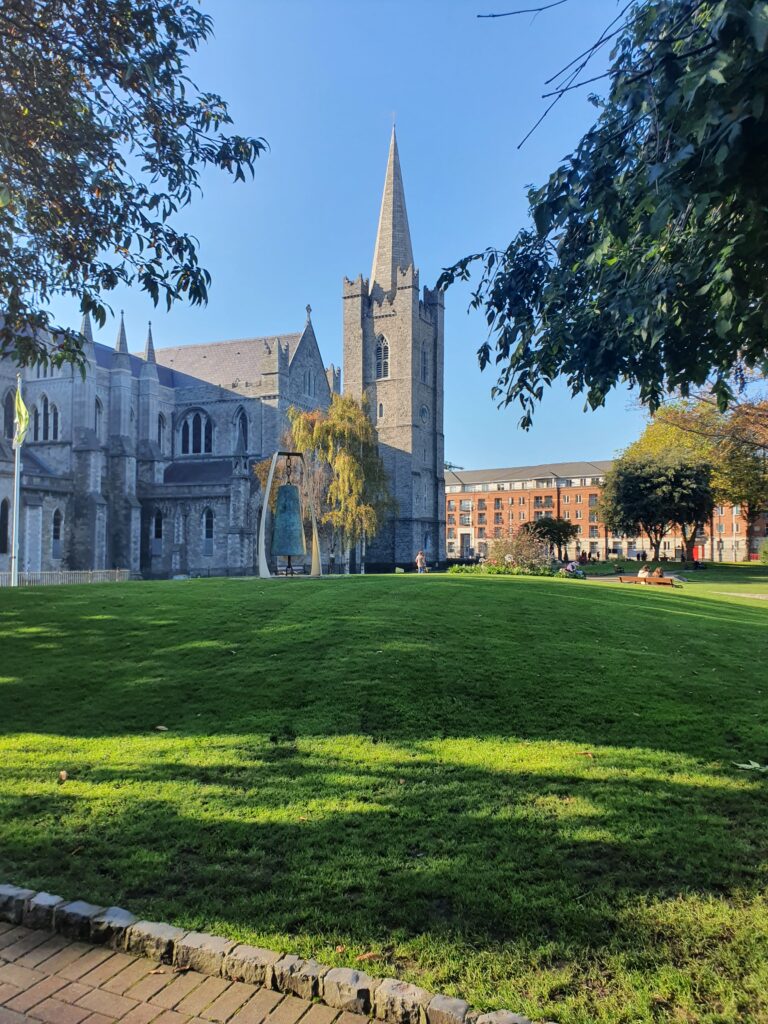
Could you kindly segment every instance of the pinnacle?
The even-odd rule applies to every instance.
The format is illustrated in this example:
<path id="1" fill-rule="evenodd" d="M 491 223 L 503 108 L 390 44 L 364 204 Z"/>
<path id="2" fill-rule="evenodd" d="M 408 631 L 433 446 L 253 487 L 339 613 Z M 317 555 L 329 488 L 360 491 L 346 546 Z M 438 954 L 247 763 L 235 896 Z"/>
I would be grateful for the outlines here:
<path id="1" fill-rule="evenodd" d="M 148 325 L 148 329 L 145 347 L 145 361 L 148 363 L 156 363 L 156 361 L 151 324 L 151 320 Z"/>
<path id="2" fill-rule="evenodd" d="M 377 283 L 386 293 L 397 288 L 397 272 L 412 267 L 414 263 L 395 128 L 393 126 L 386 172 L 371 277 L 371 288 Z"/>
<path id="3" fill-rule="evenodd" d="M 80 333 L 85 340 L 86 344 L 93 344 L 93 338 L 91 321 L 88 311 L 83 316 L 81 324 Z"/>
<path id="4" fill-rule="evenodd" d="M 128 354 L 127 340 L 124 322 L 124 315 L 122 310 L 120 324 L 116 346 L 116 352 L 123 354 Z"/>

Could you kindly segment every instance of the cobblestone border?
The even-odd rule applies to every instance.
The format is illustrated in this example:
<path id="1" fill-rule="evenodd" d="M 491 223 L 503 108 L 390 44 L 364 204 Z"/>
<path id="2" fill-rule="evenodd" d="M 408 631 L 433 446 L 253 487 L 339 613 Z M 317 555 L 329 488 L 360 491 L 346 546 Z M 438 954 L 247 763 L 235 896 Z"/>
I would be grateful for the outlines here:
<path id="1" fill-rule="evenodd" d="M 434 993 L 394 978 L 375 978 L 353 968 L 325 967 L 316 961 L 247 945 L 205 933 L 191 932 L 163 923 L 144 921 L 122 908 L 98 906 L 81 900 L 68 901 L 59 896 L 9 884 L 0 884 L 0 919 L 12 924 L 58 932 L 70 938 L 87 941 L 216 977 L 255 984 L 283 993 L 321 1002 L 336 1009 L 367 1015 L 386 1024 L 532 1024 L 526 1017 L 503 1009 L 481 1015 L 463 1000 Z"/>

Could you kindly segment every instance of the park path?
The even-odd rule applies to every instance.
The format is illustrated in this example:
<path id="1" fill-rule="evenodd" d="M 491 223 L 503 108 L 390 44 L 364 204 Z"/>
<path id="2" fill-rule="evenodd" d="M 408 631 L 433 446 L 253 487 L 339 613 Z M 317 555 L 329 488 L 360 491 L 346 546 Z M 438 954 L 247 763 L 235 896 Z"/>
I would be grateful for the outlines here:
<path id="1" fill-rule="evenodd" d="M 0 922 L 0 1024 L 153 1024 L 327 1024 L 368 1024 L 367 1018 L 252 985 L 230 981 L 193 972 L 174 973 L 173 968 L 154 961 L 66 939 L 61 936 Z"/>

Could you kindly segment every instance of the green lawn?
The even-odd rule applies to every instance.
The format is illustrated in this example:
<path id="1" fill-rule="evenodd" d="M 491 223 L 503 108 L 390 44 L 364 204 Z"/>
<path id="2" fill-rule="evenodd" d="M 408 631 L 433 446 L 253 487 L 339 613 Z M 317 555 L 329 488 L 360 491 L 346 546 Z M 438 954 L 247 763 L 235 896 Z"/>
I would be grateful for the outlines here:
<path id="1" fill-rule="evenodd" d="M 0 591 L 0 879 L 125 907 L 142 914 L 345 965 L 369 950 L 381 955 L 366 968 L 467 997 L 478 1008 L 508 1007 L 559 1024 L 602 1022 L 764 1022 L 768 1019 L 768 776 L 738 771 L 732 761 L 768 761 L 768 600 L 768 567 L 714 567 L 680 589 L 630 587 L 603 581 L 451 576 L 338 578 L 324 581 L 210 580 Z"/>

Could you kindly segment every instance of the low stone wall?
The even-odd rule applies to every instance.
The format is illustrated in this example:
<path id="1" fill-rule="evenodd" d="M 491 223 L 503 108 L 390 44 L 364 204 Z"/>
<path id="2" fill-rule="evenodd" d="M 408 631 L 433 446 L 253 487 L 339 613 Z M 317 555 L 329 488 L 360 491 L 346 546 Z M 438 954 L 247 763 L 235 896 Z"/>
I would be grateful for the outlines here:
<path id="1" fill-rule="evenodd" d="M 122 908 L 97 906 L 81 900 L 67 901 L 59 896 L 6 884 L 0 885 L 0 921 L 57 932 L 74 939 L 88 941 L 217 977 L 259 985 L 308 1000 L 317 1000 L 333 1008 L 367 1015 L 386 1024 L 531 1024 L 527 1018 L 503 1009 L 480 1015 L 463 1000 L 434 993 L 394 978 L 375 978 L 351 968 L 329 968 L 313 960 L 255 947 L 205 933 L 191 932 L 163 923 L 143 921 Z"/>

